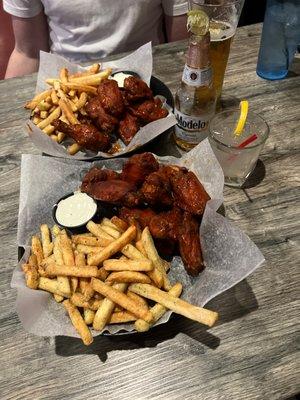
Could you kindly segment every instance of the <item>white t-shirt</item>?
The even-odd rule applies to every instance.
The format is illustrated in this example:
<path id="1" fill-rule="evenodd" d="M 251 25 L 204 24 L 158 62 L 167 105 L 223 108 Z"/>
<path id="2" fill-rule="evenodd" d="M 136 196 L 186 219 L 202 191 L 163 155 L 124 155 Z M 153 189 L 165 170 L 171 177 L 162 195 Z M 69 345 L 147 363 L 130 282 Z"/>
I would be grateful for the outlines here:
<path id="1" fill-rule="evenodd" d="M 163 14 L 173 16 L 185 14 L 188 8 L 187 0 L 3 0 L 3 7 L 6 12 L 18 17 L 29 18 L 37 15 L 43 10 L 48 19 L 51 51 L 64 56 L 72 61 L 77 62 L 103 58 L 110 54 L 133 50 L 147 42 L 152 41 L 153 45 L 164 42 L 163 25 Z"/>

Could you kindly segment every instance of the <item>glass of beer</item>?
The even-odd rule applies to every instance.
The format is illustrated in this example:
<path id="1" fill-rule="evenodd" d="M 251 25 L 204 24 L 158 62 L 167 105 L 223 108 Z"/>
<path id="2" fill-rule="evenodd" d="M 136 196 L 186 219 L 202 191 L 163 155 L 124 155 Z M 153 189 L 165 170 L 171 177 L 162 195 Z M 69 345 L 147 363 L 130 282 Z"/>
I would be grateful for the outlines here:
<path id="1" fill-rule="evenodd" d="M 207 14 L 210 20 L 210 34 L 211 38 L 210 53 L 213 72 L 213 79 L 216 92 L 217 103 L 217 107 L 219 106 L 225 72 L 228 60 L 231 42 L 236 31 L 244 0 L 189 0 L 189 9 L 201 9 Z"/>

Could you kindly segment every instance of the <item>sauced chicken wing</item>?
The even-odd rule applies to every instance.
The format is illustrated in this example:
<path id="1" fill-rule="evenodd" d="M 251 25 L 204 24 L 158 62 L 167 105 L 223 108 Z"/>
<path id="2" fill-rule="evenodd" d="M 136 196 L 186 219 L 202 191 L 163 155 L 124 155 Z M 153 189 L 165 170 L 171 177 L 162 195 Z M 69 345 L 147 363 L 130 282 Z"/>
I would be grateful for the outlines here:
<path id="1" fill-rule="evenodd" d="M 121 179 L 125 181 L 132 182 L 138 187 L 142 184 L 147 176 L 151 173 L 159 169 L 159 164 L 155 158 L 151 153 L 147 153 L 138 154 L 133 156 L 124 164 L 121 175 Z"/>
<path id="2" fill-rule="evenodd" d="M 120 122 L 118 132 L 120 137 L 125 144 L 128 145 L 139 129 L 139 124 L 137 118 L 133 116 L 129 113 L 127 112 L 124 118 Z"/>
<path id="3" fill-rule="evenodd" d="M 162 108 L 162 104 L 160 99 L 157 98 L 152 100 L 147 100 L 141 103 L 129 107 L 130 112 L 136 117 L 143 123 L 146 124 L 162 118 L 164 118 L 168 115 L 168 111 L 166 109 Z"/>
<path id="4" fill-rule="evenodd" d="M 116 81 L 112 79 L 103 79 L 99 85 L 97 89 L 98 96 L 100 100 L 102 106 L 107 113 L 116 117 L 120 117 L 124 110 L 124 103 L 122 95 L 120 90 Z"/>
<path id="5" fill-rule="evenodd" d="M 163 169 L 160 168 L 157 172 L 153 172 L 147 176 L 142 186 L 141 191 L 143 195 L 145 200 L 149 205 L 156 206 L 165 206 L 170 207 L 173 203 L 173 198 L 171 189 L 171 185 L 169 177 L 165 174 Z"/>
<path id="6" fill-rule="evenodd" d="M 132 183 L 123 181 L 118 179 L 111 179 L 113 180 L 108 180 L 94 183 L 89 185 L 85 193 L 87 193 L 97 200 L 118 204 L 122 203 L 122 200 L 127 193 L 135 190 L 135 186 Z"/>
<path id="7" fill-rule="evenodd" d="M 102 151 L 107 151 L 109 148 L 111 143 L 110 141 L 110 137 L 106 134 L 98 131 L 97 128 L 90 124 L 81 124 L 69 125 L 59 120 L 56 120 L 52 123 L 56 129 L 66 134 L 70 137 L 74 139 L 81 147 L 95 152 Z"/>
<path id="8" fill-rule="evenodd" d="M 101 169 L 97 167 L 94 167 L 88 171 L 85 175 L 82 181 L 81 187 L 81 191 L 88 193 L 92 191 L 92 187 L 97 183 L 108 180 L 114 179 L 118 179 L 119 175 L 117 172 L 109 169 Z"/>
<path id="9" fill-rule="evenodd" d="M 193 172 L 189 171 L 188 173 L 179 173 L 174 175 L 171 179 L 172 186 L 174 198 L 178 206 L 184 210 L 189 212 L 195 215 L 202 215 L 204 211 L 207 201 L 210 200 L 210 196 L 209 196 L 200 182 L 196 176 Z"/>
<path id="10" fill-rule="evenodd" d="M 151 233 L 154 238 L 159 239 L 170 239 L 174 241 L 178 241 L 178 236 L 179 228 L 182 222 L 183 213 L 180 209 L 175 207 L 171 211 L 161 212 L 153 217 L 150 222 L 149 227 Z"/>
<path id="11" fill-rule="evenodd" d="M 151 90 L 146 83 L 139 78 L 134 76 L 131 76 L 124 79 L 124 87 L 126 95 L 125 94 L 127 102 L 131 103 L 137 101 L 145 99 L 152 99 L 153 95 Z"/>
<path id="12" fill-rule="evenodd" d="M 115 130 L 119 123 L 118 119 L 111 115 L 106 112 L 102 106 L 101 100 L 99 96 L 96 96 L 89 101 L 86 107 L 86 110 L 88 114 L 95 122 L 98 128 L 102 131 L 109 134 L 111 133 Z"/>
<path id="13" fill-rule="evenodd" d="M 140 225 L 143 230 L 146 226 L 149 226 L 151 220 L 156 214 L 152 209 L 148 208 L 145 209 L 131 208 L 122 207 L 120 210 L 119 215 L 120 218 L 130 223 L 132 219 L 136 220 Z"/>
<path id="14" fill-rule="evenodd" d="M 195 217 L 191 214 L 185 211 L 182 221 L 179 227 L 178 237 L 180 254 L 182 258 L 187 273 L 193 276 L 196 276 L 205 268 L 203 264 L 202 254 L 199 235 L 199 223 Z"/>

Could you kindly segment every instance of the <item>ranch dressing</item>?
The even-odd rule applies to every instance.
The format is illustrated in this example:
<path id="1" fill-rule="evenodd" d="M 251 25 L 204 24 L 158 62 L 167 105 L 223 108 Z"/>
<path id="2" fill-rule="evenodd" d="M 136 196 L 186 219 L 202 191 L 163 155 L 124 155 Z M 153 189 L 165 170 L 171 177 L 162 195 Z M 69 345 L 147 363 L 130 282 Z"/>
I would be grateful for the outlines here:
<path id="1" fill-rule="evenodd" d="M 81 225 L 89 221 L 95 214 L 97 209 L 97 205 L 95 201 L 89 196 L 86 193 L 76 192 L 74 194 L 60 201 L 57 206 L 56 212 L 56 216 L 57 222 L 63 226 L 69 227 L 73 227 Z"/>
<path id="2" fill-rule="evenodd" d="M 128 77 L 132 76 L 132 75 L 121 72 L 117 73 L 111 78 L 117 81 L 119 87 L 124 87 L 124 80 Z"/>

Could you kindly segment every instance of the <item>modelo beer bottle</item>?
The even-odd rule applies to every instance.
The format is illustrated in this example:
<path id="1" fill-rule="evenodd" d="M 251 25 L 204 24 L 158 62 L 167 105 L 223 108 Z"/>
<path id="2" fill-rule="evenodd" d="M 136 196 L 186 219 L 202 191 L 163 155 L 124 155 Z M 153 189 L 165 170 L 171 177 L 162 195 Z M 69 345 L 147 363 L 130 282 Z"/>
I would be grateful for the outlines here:
<path id="1" fill-rule="evenodd" d="M 177 119 L 177 123 L 174 134 L 177 145 L 185 150 L 189 150 L 208 136 L 209 122 L 215 112 L 216 96 L 212 80 L 212 72 L 210 60 L 210 44 L 209 21 L 208 16 L 202 11 L 194 10 L 189 12 L 188 17 L 188 29 L 190 33 L 189 45 L 182 77 L 181 84 L 175 95 L 175 108 L 174 112 Z"/>

